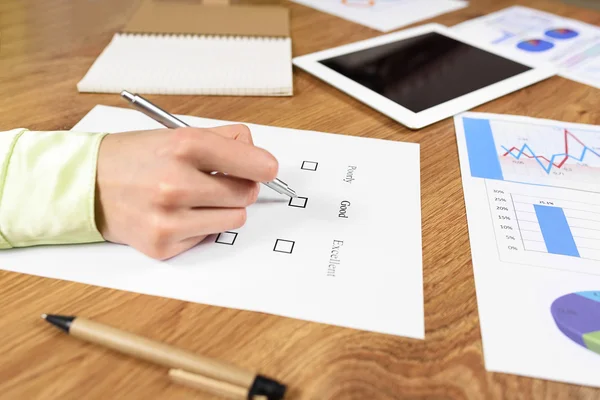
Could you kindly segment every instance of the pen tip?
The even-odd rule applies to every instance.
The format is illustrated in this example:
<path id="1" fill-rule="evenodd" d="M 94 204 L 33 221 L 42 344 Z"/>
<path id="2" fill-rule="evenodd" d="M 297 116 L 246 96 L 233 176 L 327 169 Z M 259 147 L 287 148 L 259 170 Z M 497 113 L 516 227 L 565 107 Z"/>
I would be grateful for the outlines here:
<path id="1" fill-rule="evenodd" d="M 135 96 L 132 94 L 125 90 L 124 90 L 121 92 L 121 96 L 126 99 L 130 101 L 131 101 L 135 100 Z"/>
<path id="2" fill-rule="evenodd" d="M 47 314 L 43 313 L 45 314 L 41 314 L 41 318 L 45 320 L 46 320 L 47 316 Z"/>

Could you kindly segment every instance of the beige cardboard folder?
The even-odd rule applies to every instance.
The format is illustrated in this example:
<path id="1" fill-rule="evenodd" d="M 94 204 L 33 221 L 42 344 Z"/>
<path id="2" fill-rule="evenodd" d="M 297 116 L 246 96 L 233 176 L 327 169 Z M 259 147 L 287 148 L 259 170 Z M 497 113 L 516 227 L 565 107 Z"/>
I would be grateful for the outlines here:
<path id="1" fill-rule="evenodd" d="M 98 58 L 78 85 L 80 92 L 105 92 L 116 93 L 127 90 L 150 94 L 258 95 L 265 96 L 287 96 L 293 93 L 289 12 L 287 8 L 274 4 L 251 5 L 238 3 L 231 4 L 224 0 L 206 0 L 202 2 L 190 0 L 145 0 L 119 33 L 115 34 L 112 41 Z"/>
<path id="2" fill-rule="evenodd" d="M 289 37 L 289 11 L 286 7 L 266 5 L 224 5 L 182 1 L 148 0 L 143 3 L 122 31 L 132 33 L 182 34 L 203 35 L 223 35 L 269 37 Z"/>

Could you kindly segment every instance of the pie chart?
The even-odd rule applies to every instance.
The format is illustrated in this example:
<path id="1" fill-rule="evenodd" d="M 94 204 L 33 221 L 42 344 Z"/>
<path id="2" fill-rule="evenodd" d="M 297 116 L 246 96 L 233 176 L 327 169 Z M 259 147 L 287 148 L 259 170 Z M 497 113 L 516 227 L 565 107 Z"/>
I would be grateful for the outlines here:
<path id="1" fill-rule="evenodd" d="M 546 51 L 554 47 L 554 43 L 540 39 L 531 39 L 523 41 L 517 44 L 517 47 L 522 50 L 530 52 L 541 52 Z"/>
<path id="2" fill-rule="evenodd" d="M 600 291 L 586 291 L 568 294 L 557 299 L 551 304 L 551 313 L 559 330 L 570 339 L 581 346 L 594 352 L 600 354 Z"/>
<path id="3" fill-rule="evenodd" d="M 580 34 L 576 31 L 571 29 L 565 28 L 559 28 L 555 29 L 552 29 L 545 32 L 545 34 L 549 37 L 556 39 L 570 39 L 575 37 L 579 35 Z"/>

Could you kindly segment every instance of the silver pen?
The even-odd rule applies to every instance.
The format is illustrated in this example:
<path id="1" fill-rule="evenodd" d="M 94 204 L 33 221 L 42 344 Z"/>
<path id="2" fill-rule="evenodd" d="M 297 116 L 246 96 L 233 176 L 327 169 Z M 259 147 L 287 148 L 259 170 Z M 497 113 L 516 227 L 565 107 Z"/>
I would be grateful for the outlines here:
<path id="1" fill-rule="evenodd" d="M 189 125 L 142 97 L 136 94 L 132 94 L 127 91 L 122 91 L 121 96 L 127 100 L 134 107 L 146 115 L 167 127 L 173 129 L 181 127 L 189 127 Z M 294 198 L 298 197 L 295 191 L 289 187 L 286 183 L 276 178 L 274 181 L 268 182 L 261 182 L 278 193 Z"/>

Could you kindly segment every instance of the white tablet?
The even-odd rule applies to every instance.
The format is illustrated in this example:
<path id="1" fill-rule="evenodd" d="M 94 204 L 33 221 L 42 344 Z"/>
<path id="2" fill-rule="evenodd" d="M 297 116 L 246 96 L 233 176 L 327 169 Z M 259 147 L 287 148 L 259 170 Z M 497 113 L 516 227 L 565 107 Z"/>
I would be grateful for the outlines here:
<path id="1" fill-rule="evenodd" d="M 464 38 L 439 24 L 428 24 L 417 27 L 294 58 L 294 64 L 409 128 L 418 129 L 452 116 L 552 76 L 557 72 L 551 65 L 532 64 L 525 58 L 503 55 L 485 45 L 477 44 L 472 40 Z"/>

